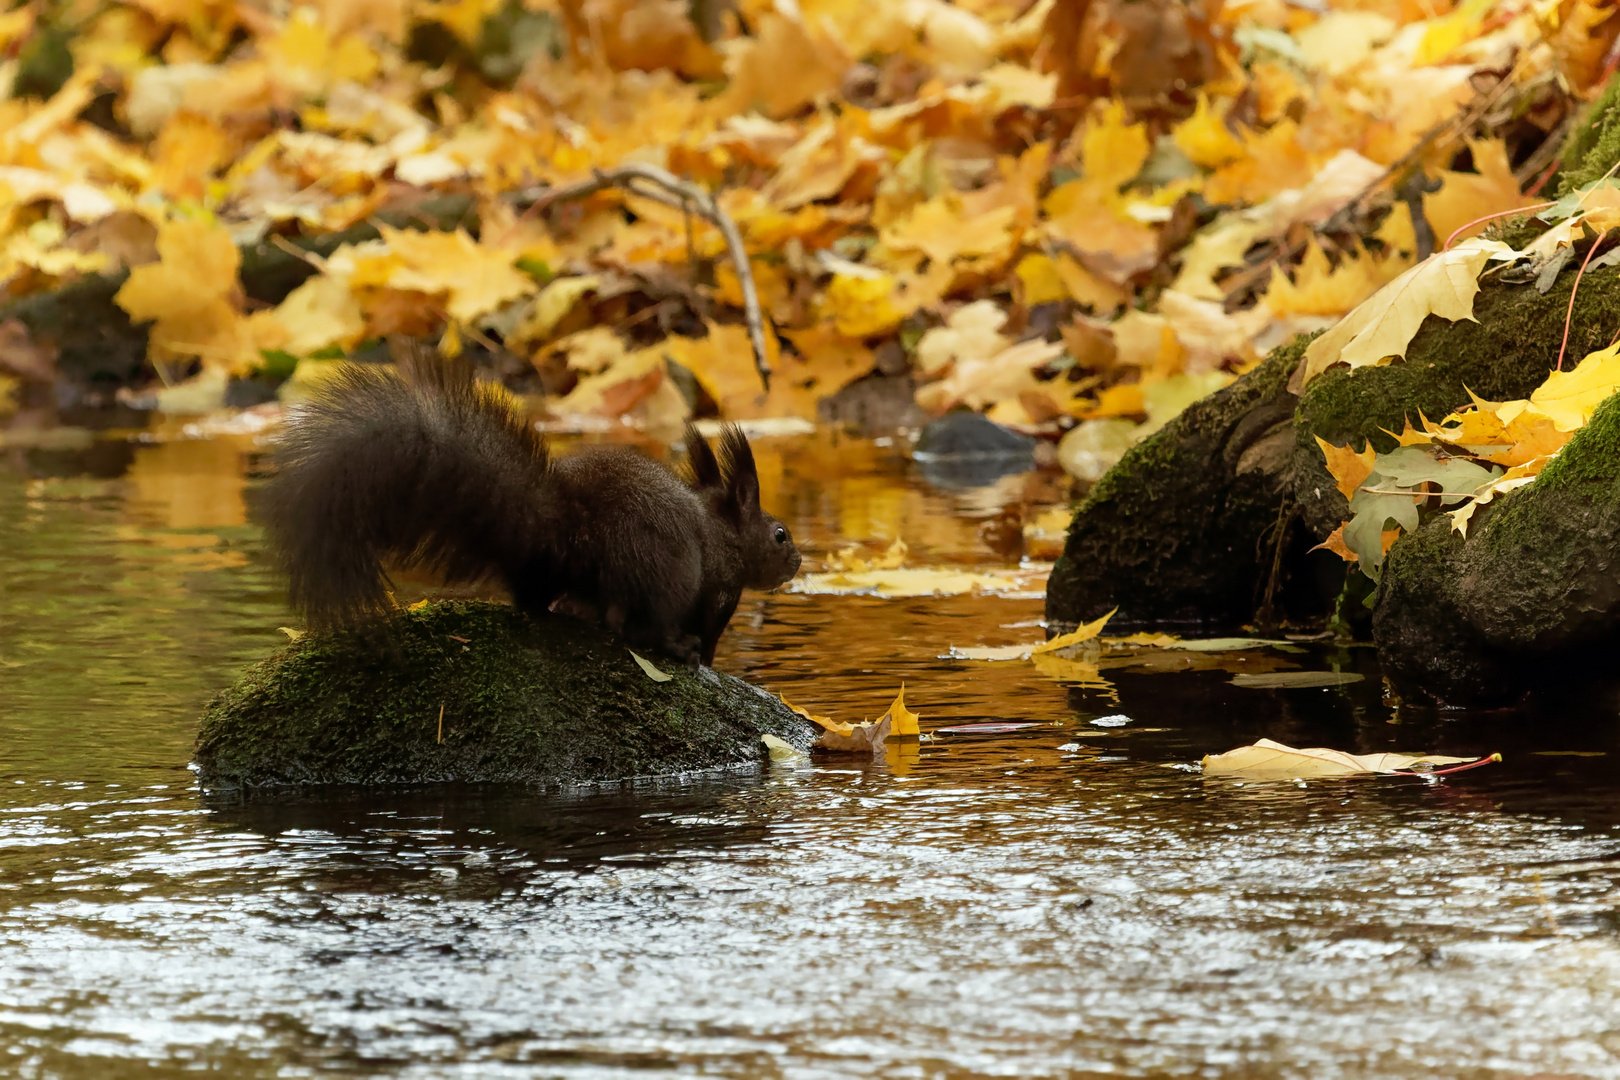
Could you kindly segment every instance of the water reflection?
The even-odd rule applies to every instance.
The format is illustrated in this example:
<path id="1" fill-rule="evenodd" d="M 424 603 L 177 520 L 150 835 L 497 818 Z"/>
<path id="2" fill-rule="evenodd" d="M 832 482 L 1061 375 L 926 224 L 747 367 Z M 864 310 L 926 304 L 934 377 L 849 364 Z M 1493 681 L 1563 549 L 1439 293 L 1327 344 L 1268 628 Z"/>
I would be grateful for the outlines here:
<path id="1" fill-rule="evenodd" d="M 179 442 L 184 430 L 155 428 L 147 442 L 103 438 L 90 449 L 6 449 L 0 474 L 0 1075 L 88 1078 L 212 1069 L 225 1075 L 618 1076 L 641 1072 L 765 1076 L 1429 1076 L 1620 1075 L 1613 1002 L 1620 985 L 1620 858 L 1615 700 L 1603 696 L 1492 714 L 1419 712 L 1386 701 L 1371 650 L 1317 645 L 1220 659 L 1162 655 L 1100 665 L 1108 687 L 1077 687 L 1025 664 L 938 660 L 953 645 L 1002 645 L 1038 637 L 1038 601 L 961 598 L 896 601 L 787 595 L 749 598 L 723 643 L 719 663 L 816 711 L 852 720 L 881 714 L 902 681 L 926 729 L 1004 720 L 1036 724 L 1010 733 L 941 735 L 874 762 L 826 757 L 808 766 L 558 796 L 476 788 L 239 804 L 202 799 L 185 771 L 198 708 L 243 665 L 277 646 L 287 614 L 251 522 L 252 434 Z M 928 560 L 993 562 L 977 532 L 984 514 L 1047 490 L 1037 475 L 959 496 L 921 486 L 896 447 L 826 436 L 761 448 L 767 495 L 814 551 L 901 536 Z M 1264 736 L 1300 745 L 1505 754 L 1505 763 L 1436 782 L 1404 777 L 1282 785 L 1206 779 L 1186 771 L 1200 756 Z M 1231 674 L 1289 665 L 1363 672 L 1364 682 L 1324 691 L 1234 687 Z"/>

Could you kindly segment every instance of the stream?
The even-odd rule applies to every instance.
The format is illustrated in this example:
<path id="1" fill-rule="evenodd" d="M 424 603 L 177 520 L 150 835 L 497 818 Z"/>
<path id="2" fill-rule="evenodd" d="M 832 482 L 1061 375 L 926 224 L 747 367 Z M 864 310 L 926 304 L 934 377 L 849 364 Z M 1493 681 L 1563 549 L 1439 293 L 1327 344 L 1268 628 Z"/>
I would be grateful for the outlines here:
<path id="1" fill-rule="evenodd" d="M 995 597 L 887 598 L 781 593 L 745 597 L 715 664 L 816 712 L 852 721 L 879 716 L 902 685 L 925 733 L 988 722 L 1030 724 L 1014 730 L 941 733 L 872 761 L 833 755 L 737 774 L 551 795 L 472 789 L 237 802 L 200 793 L 187 766 L 200 708 L 247 665 L 277 649 L 292 618 L 250 512 L 258 434 L 127 417 L 125 430 L 0 431 L 0 1076 L 94 1078 L 165 1075 L 477 1077 L 1454 1077 L 1620 1077 L 1620 703 L 1587 699 L 1486 713 L 1418 710 L 1387 700 L 1371 647 L 1317 643 L 1233 654 L 1164 653 L 1105 668 L 1101 683 L 1074 685 L 1022 663 L 941 659 L 952 648 L 1040 640 L 1041 601 Z M 898 445 L 822 434 L 757 441 L 765 505 L 789 523 L 812 566 L 844 545 L 907 540 L 914 565 L 1007 567 L 981 540 L 978 526 L 1003 503 L 1061 501 L 1053 479 L 1033 474 L 963 491 L 933 487 Z M 1405 776 L 1267 783 L 1200 776 L 1199 759 L 1262 738 L 1339 749 L 1505 755 L 1503 763 L 1441 778 Z M 1350 686 L 1278 690 L 1233 684 L 1233 674 L 1281 667 L 1362 673 Z"/>

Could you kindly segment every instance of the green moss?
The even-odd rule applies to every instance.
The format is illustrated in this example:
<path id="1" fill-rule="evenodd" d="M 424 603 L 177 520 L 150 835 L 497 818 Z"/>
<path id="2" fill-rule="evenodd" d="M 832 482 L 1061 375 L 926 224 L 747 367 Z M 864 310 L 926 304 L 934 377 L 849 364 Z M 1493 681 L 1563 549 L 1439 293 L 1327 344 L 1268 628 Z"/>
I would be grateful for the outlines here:
<path id="1" fill-rule="evenodd" d="M 1601 95 L 1585 109 L 1565 144 L 1561 158 L 1561 172 L 1558 191 L 1561 195 L 1577 190 L 1604 175 L 1620 158 L 1620 78 L 1612 78 Z"/>
<path id="2" fill-rule="evenodd" d="M 1315 435 L 1334 445 L 1362 448 L 1369 442 L 1382 453 L 1398 445 L 1386 431 L 1401 431 L 1408 417 L 1415 426 L 1422 414 L 1435 422 L 1469 401 L 1468 391 L 1495 401 L 1527 397 L 1556 365 L 1576 269 L 1570 267 L 1543 296 L 1530 285 L 1484 281 L 1474 303 L 1475 321 L 1449 321 L 1430 316 L 1414 337 L 1405 358 L 1380 367 L 1331 370 L 1310 382 L 1300 402 L 1294 455 L 1295 493 L 1313 533 L 1322 538 L 1349 516 L 1347 506 L 1326 469 Z M 1613 331 L 1613 311 L 1620 307 L 1620 272 L 1609 268 L 1588 272 L 1581 281 L 1571 322 L 1566 368 L 1592 350 L 1605 348 Z"/>
<path id="3" fill-rule="evenodd" d="M 507 606 L 448 602 L 404 613 L 390 633 L 320 635 L 305 638 L 247 672 L 240 683 L 210 704 L 202 720 L 195 757 L 205 787 L 254 788 L 291 785 L 503 782 L 553 784 L 608 781 L 754 763 L 764 758 L 760 735 L 770 732 L 803 749 L 813 738 L 808 725 L 763 691 L 709 669 L 694 672 L 664 661 L 668 682 L 653 682 L 614 637 L 567 619 L 530 620 Z"/>
<path id="4" fill-rule="evenodd" d="M 1580 667 L 1580 656 L 1600 657 L 1596 670 L 1607 669 L 1620 633 L 1620 483 L 1620 395 L 1604 403 L 1533 485 L 1504 496 L 1477 514 L 1466 543 L 1441 515 L 1393 546 L 1381 580 L 1374 627 L 1385 669 L 1405 692 L 1455 703 L 1492 703 L 1536 685 L 1553 685 L 1589 674 Z"/>
<path id="5" fill-rule="evenodd" d="M 1056 623 L 1079 622 L 1118 607 L 1117 624 L 1178 621 L 1225 625 L 1243 622 L 1254 612 L 1260 576 L 1270 568 L 1269 550 L 1260 541 L 1276 523 L 1279 501 L 1287 485 L 1289 431 L 1295 400 L 1285 387 L 1304 350 L 1302 341 L 1275 350 L 1262 364 L 1226 388 L 1198 402 L 1130 451 L 1103 477 L 1076 511 L 1064 551 L 1047 583 L 1047 616 Z"/>

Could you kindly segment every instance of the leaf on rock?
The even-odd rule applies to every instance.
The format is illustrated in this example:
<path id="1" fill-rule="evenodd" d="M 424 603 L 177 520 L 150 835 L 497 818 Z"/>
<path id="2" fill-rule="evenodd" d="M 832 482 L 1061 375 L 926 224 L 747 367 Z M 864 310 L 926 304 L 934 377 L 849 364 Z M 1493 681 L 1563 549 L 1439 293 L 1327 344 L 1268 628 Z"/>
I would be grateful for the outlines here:
<path id="1" fill-rule="evenodd" d="M 1335 480 L 1337 488 L 1347 501 L 1353 498 L 1356 492 L 1371 473 L 1377 453 L 1369 441 L 1360 453 L 1351 450 L 1349 445 L 1342 447 L 1333 446 L 1319 437 L 1314 437 L 1326 461 L 1326 467 Z"/>
<path id="2" fill-rule="evenodd" d="M 1431 313 L 1453 321 L 1472 319 L 1479 272 L 1494 253 L 1512 250 L 1500 242 L 1473 239 L 1434 255 L 1394 279 L 1341 320 L 1336 326 L 1310 343 L 1289 387 L 1297 392 L 1333 364 L 1346 363 L 1353 368 L 1379 364 L 1392 357 L 1403 357 L 1413 336 Z"/>
<path id="3" fill-rule="evenodd" d="M 666 682 L 671 680 L 672 676 L 662 671 L 649 661 L 632 650 L 627 650 L 636 663 L 653 682 Z"/>

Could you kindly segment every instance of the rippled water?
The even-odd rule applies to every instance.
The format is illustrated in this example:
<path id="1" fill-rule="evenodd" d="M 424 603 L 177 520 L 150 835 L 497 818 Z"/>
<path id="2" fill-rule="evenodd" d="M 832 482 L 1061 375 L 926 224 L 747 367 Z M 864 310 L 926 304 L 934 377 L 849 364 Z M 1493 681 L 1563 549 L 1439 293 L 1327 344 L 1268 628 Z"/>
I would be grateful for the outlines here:
<path id="1" fill-rule="evenodd" d="M 926 729 L 994 719 L 1040 724 L 1000 735 L 944 735 L 876 762 L 829 757 L 764 773 L 553 797 L 476 790 L 236 804 L 200 797 L 186 768 L 198 708 L 243 665 L 275 648 L 288 615 L 243 506 L 251 439 L 101 445 L 95 453 L 0 450 L 0 1076 L 123 1077 L 209 1069 L 226 1076 L 1066 1076 L 1399 1077 L 1620 1076 L 1620 787 L 1614 701 L 1585 700 L 1489 714 L 1416 713 L 1384 703 L 1371 650 L 1317 647 L 1282 662 L 1364 672 L 1368 680 L 1344 689 L 1269 691 L 1232 686 L 1231 670 L 1279 662 L 1272 652 L 1202 670 L 1109 669 L 1112 691 L 1070 688 L 1023 665 L 938 660 L 950 645 L 1003 644 L 1038 636 L 1039 602 L 983 599 L 895 600 L 777 595 L 744 604 L 718 665 L 843 719 L 879 714 L 902 682 Z M 813 551 L 902 534 L 925 559 L 994 561 L 977 541 L 977 516 L 1017 494 L 1049 497 L 1033 479 L 963 496 L 930 490 L 890 447 L 816 439 L 762 451 L 768 494 Z M 1301 745 L 1507 755 L 1503 764 L 1449 777 L 1260 784 L 1201 778 L 1188 765 L 1262 735 Z"/>

